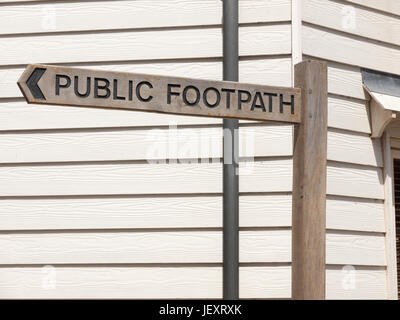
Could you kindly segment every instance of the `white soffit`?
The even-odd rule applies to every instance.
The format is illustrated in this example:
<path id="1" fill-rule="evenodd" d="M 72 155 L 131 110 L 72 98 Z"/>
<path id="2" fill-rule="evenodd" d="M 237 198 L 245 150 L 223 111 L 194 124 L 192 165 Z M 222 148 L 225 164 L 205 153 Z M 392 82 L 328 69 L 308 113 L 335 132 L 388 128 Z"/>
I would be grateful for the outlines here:
<path id="1" fill-rule="evenodd" d="M 385 94 L 375 92 L 367 90 L 371 97 L 373 99 L 383 107 L 384 109 L 393 111 L 394 112 L 400 112 L 400 97 L 397 97 Z"/>
<path id="2" fill-rule="evenodd" d="M 381 137 L 387 126 L 398 118 L 400 113 L 400 76 L 364 69 L 362 69 L 362 75 L 364 88 L 369 94 L 371 98 L 370 103 L 370 112 L 371 134 L 372 139 Z"/>

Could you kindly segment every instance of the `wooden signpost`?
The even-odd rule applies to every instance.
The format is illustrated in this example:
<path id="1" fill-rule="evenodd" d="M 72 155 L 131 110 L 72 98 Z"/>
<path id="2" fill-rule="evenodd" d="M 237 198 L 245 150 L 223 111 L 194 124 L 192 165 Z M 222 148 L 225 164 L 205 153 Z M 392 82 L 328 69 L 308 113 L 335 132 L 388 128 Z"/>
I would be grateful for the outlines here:
<path id="1" fill-rule="evenodd" d="M 277 121 L 295 123 L 300 123 L 300 112 L 301 96 L 300 89 L 292 88 L 273 87 L 224 81 L 213 81 L 173 77 L 103 71 L 44 65 L 29 65 L 18 81 L 19 86 L 28 103 L 121 109 L 174 114 L 211 117 Z"/>
<path id="2" fill-rule="evenodd" d="M 298 124 L 294 129 L 292 240 L 292 298 L 297 299 L 325 299 L 325 217 L 326 185 L 327 129 L 327 63 L 307 60 L 295 66 L 295 84 L 298 88 L 274 87 L 225 81 L 213 81 L 183 78 L 80 69 L 75 68 L 41 65 L 29 65 L 20 78 L 18 84 L 28 103 L 120 109 L 197 116 L 274 121 Z"/>

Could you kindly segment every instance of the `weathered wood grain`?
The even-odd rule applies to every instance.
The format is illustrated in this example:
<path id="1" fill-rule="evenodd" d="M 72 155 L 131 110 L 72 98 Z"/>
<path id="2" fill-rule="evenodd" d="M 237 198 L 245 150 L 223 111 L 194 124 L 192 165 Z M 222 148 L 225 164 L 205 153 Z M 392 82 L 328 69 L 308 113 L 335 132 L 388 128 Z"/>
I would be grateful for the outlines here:
<path id="1" fill-rule="evenodd" d="M 223 81 L 214 81 L 191 78 L 171 77 L 155 75 L 96 70 L 45 65 L 28 65 L 18 81 L 18 85 L 28 103 L 37 104 L 115 109 L 184 115 L 224 118 L 233 118 L 247 120 L 265 120 L 294 123 L 300 122 L 301 94 L 300 89 L 288 87 L 274 87 Z"/>
<path id="2" fill-rule="evenodd" d="M 295 86 L 302 89 L 302 122 L 295 127 L 294 136 L 293 172 L 292 247 L 292 298 L 297 299 L 325 299 L 325 235 L 326 213 L 326 174 L 327 152 L 327 116 L 328 112 L 327 79 L 327 63 L 308 60 L 295 66 Z"/>

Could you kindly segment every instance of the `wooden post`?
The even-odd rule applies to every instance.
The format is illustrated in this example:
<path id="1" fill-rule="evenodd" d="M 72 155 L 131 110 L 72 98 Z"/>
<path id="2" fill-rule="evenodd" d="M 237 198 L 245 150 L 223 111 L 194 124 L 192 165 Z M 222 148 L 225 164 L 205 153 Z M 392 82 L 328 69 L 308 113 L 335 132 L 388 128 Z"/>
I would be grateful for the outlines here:
<path id="1" fill-rule="evenodd" d="M 295 65 L 295 87 L 302 89 L 302 100 L 301 123 L 295 126 L 294 134 L 293 183 L 292 228 L 292 299 L 325 299 L 325 260 L 326 188 L 327 136 L 327 64 L 323 62 L 308 60 Z"/>

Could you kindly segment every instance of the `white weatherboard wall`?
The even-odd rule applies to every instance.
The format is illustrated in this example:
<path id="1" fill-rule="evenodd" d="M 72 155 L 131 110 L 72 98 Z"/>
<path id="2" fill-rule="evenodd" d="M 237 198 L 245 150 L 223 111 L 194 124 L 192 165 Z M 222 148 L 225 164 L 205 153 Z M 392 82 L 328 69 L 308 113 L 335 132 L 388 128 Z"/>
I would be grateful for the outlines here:
<path id="1" fill-rule="evenodd" d="M 41 63 L 220 80 L 222 75 L 222 39 L 221 24 L 222 2 L 218 0 L 65 1 L 50 3 L 46 1 L 0 1 L 0 242 L 0 298 L 222 298 L 222 203 L 221 120 L 215 119 L 51 106 L 27 105 L 15 84 L 27 63 Z M 292 86 L 292 62 L 297 62 L 300 55 L 329 61 L 327 241 L 327 298 L 388 298 L 382 175 L 383 159 L 380 141 L 371 140 L 367 98 L 362 87 L 360 67 L 398 73 L 399 36 L 400 11 L 395 0 L 342 1 L 302 0 L 302 12 L 292 12 L 292 0 L 240 0 L 240 81 L 269 85 Z M 254 136 L 255 174 L 240 176 L 240 298 L 291 298 L 291 244 L 292 126 L 241 121 L 241 137 Z M 183 154 L 185 158 L 192 158 L 194 152 L 187 146 L 202 146 L 202 159 L 212 157 L 217 160 L 208 164 L 193 163 L 147 164 L 148 144 L 167 147 L 167 156 L 173 159 Z M 41 270 L 44 265 L 55 266 L 57 287 L 42 287 L 43 279 L 52 272 Z M 292 15 L 304 21 L 300 30 L 292 30 Z M 177 132 L 167 137 L 170 123 L 178 125 Z"/>
<path id="2" fill-rule="evenodd" d="M 99 69 L 221 80 L 222 74 L 222 1 L 216 0 L 59 1 L 0 1 L 0 209 L 0 298 L 222 298 L 222 208 L 221 119 L 216 119 L 52 106 L 27 105 L 15 83 L 28 63 L 58 64 Z M 255 174 L 240 176 L 240 298 L 291 298 L 291 249 L 292 127 L 243 121 L 241 125 L 241 140 L 254 136 Z M 290 86 L 292 77 L 291 42 L 291 0 L 240 0 L 240 81 L 278 86 Z M 211 163 L 167 163 L 149 164 L 146 159 L 158 160 L 158 153 L 149 153 L 148 145 L 160 148 L 161 154 L 173 159 L 180 157 L 191 159 L 200 147 L 202 159 L 215 158 Z M 54 272 L 56 276 L 56 286 L 43 285 Z M 168 131 L 169 124 L 178 124 L 178 129 Z M 49 264 L 56 269 L 41 269 Z M 243 147 L 241 155 L 250 155 Z"/>
<path id="3" fill-rule="evenodd" d="M 327 212 L 327 299 L 385 299 L 390 298 L 391 287 L 396 283 L 388 283 L 387 272 L 388 259 L 385 246 L 385 237 L 383 163 L 381 139 L 370 139 L 370 130 L 368 99 L 363 89 L 360 68 L 365 67 L 374 70 L 399 74 L 400 40 L 399 34 L 400 22 L 399 1 L 392 0 L 344 1 L 322 0 L 303 0 L 302 50 L 305 56 L 329 61 L 328 143 Z"/>

